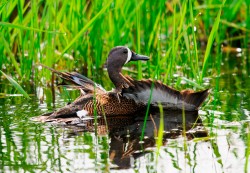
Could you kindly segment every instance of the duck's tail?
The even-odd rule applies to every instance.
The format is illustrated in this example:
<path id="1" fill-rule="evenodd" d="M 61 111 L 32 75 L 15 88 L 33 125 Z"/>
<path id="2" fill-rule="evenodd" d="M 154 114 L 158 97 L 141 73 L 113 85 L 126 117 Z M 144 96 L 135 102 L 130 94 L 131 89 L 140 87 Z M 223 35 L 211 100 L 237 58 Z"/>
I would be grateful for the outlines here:
<path id="1" fill-rule="evenodd" d="M 183 99 L 186 103 L 193 105 L 198 109 L 208 96 L 210 92 L 209 88 L 204 90 L 196 92 L 190 91 L 192 90 L 185 90 L 181 92 Z"/>
<path id="2" fill-rule="evenodd" d="M 38 64 L 45 68 L 55 73 L 61 78 L 74 85 L 74 87 L 78 88 L 87 93 L 91 93 L 98 92 L 100 93 L 105 92 L 107 91 L 98 84 L 94 82 L 90 79 L 76 72 L 60 72 L 54 69 L 49 67 L 42 64 Z"/>

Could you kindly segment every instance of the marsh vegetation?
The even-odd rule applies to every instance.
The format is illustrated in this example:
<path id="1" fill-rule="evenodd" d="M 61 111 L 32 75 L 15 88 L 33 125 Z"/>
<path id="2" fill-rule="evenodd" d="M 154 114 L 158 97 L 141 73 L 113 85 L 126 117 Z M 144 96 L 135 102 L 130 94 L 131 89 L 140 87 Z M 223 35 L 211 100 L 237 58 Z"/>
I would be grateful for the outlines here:
<path id="1" fill-rule="evenodd" d="M 139 172 L 143 171 L 152 172 L 182 172 L 248 172 L 250 168 L 249 164 L 250 144 L 249 120 L 250 112 L 250 59 L 249 55 L 250 45 L 250 4 L 248 0 L 220 1 L 216 0 L 200 1 L 183 0 L 169 1 L 162 0 L 156 1 L 137 0 L 125 1 L 112 0 L 96 1 L 85 1 L 75 0 L 71 1 L 3 0 L 0 4 L 0 115 L 0 172 L 31 172 L 42 171 L 46 172 L 117 171 L 124 171 Z M 182 135 L 177 128 L 175 132 L 178 138 L 172 138 L 163 133 L 152 133 L 153 138 L 149 138 L 144 144 L 145 151 L 140 148 L 133 148 L 138 154 L 124 156 L 122 161 L 116 158 L 113 151 L 117 150 L 116 146 L 121 147 L 126 143 L 138 141 L 139 134 L 131 134 L 130 139 L 126 130 L 122 132 L 123 144 L 115 134 L 111 135 L 100 133 L 96 133 L 96 129 L 84 131 L 79 127 L 73 128 L 33 122 L 30 118 L 63 106 L 78 97 L 79 93 L 62 87 L 56 88 L 51 87 L 56 79 L 49 71 L 40 68 L 40 63 L 61 71 L 77 71 L 105 87 L 109 91 L 113 86 L 108 77 L 105 67 L 106 59 L 111 48 L 118 45 L 126 45 L 132 50 L 150 56 L 150 62 L 130 62 L 122 72 L 136 79 L 149 78 L 159 80 L 168 85 L 180 90 L 189 88 L 195 90 L 211 88 L 211 94 L 199 112 L 199 121 L 209 134 L 190 139 L 188 134 Z M 164 123 L 159 119 L 157 132 L 162 131 Z M 155 124 L 146 124 L 154 129 Z M 129 164 L 121 166 L 120 162 Z"/>

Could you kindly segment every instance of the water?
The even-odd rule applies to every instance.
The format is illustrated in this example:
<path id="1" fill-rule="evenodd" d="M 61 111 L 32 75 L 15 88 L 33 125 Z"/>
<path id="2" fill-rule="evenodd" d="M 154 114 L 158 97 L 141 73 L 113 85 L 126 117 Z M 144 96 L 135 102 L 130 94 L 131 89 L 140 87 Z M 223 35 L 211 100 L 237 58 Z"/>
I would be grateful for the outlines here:
<path id="1" fill-rule="evenodd" d="M 198 122 L 196 129 L 186 133 L 187 138 L 181 135 L 183 127 L 182 122 L 182 114 L 176 113 L 165 113 L 163 140 L 159 149 L 157 147 L 157 130 L 159 126 L 159 118 L 157 113 L 148 119 L 144 142 L 140 142 L 140 136 L 143 123 L 143 119 L 132 120 L 128 119 L 124 124 L 120 125 L 114 124 L 109 127 L 109 135 L 105 124 L 101 124 L 97 127 L 87 128 L 84 126 L 67 126 L 45 123 L 34 122 L 31 118 L 43 113 L 48 112 L 53 109 L 52 99 L 48 97 L 42 102 L 34 96 L 28 101 L 18 96 L 0 98 L 0 172 L 119 172 L 209 172 L 249 172 L 250 136 L 249 130 L 250 126 L 250 96 L 249 91 L 250 81 L 249 75 L 242 69 L 236 66 L 233 71 L 228 71 L 227 66 L 232 66 L 237 65 L 237 61 L 231 61 L 222 66 L 222 72 L 220 76 L 210 77 L 210 85 L 212 88 L 212 92 L 207 103 L 203 106 L 199 112 L 200 120 L 196 113 L 190 115 L 186 115 L 186 125 L 187 131 L 191 128 L 194 122 Z M 68 96 L 57 93 L 56 96 L 55 109 L 61 107 L 69 101 Z M 49 89 L 42 90 L 47 96 L 52 94 Z M 77 95 L 77 93 L 70 94 L 74 99 Z"/>

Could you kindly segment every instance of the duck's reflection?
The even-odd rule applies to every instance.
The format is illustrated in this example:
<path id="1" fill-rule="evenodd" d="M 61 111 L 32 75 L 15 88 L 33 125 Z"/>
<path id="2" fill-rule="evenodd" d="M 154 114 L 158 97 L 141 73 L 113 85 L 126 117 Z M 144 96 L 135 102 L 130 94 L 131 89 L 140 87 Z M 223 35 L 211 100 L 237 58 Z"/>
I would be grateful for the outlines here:
<path id="1" fill-rule="evenodd" d="M 144 155 L 145 153 L 150 152 L 148 149 L 152 149 L 152 147 L 155 147 L 157 138 L 158 131 L 160 124 L 160 112 L 155 112 L 150 114 L 146 120 L 144 120 L 144 116 L 137 115 L 136 118 L 132 117 L 113 117 L 99 118 L 96 120 L 97 124 L 96 126 L 93 120 L 80 121 L 78 118 L 68 120 L 67 125 L 73 125 L 68 127 L 75 129 L 73 133 L 67 135 L 76 135 L 83 131 L 91 131 L 95 132 L 99 135 L 109 134 L 110 140 L 110 148 L 109 153 L 110 161 L 114 164 L 118 166 L 118 169 L 130 168 L 132 166 L 133 160 Z M 168 139 L 173 139 L 181 136 L 185 136 L 189 139 L 193 139 L 195 137 L 203 137 L 207 136 L 207 133 L 198 114 L 198 111 L 191 112 L 173 111 L 164 111 L 163 121 L 164 125 L 163 138 L 162 145 L 166 145 Z M 143 132 L 144 136 L 141 141 L 141 137 Z"/>

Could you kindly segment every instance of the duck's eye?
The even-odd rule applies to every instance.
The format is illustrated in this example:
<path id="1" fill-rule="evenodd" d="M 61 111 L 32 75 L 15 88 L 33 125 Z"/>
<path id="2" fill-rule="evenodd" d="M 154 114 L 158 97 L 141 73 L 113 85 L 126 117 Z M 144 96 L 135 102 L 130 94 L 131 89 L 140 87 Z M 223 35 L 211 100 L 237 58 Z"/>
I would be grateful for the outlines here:
<path id="1" fill-rule="evenodd" d="M 126 54 L 128 53 L 128 50 L 124 50 L 123 53 Z"/>

